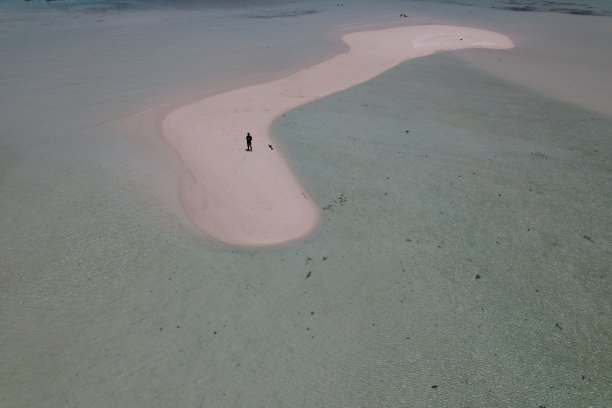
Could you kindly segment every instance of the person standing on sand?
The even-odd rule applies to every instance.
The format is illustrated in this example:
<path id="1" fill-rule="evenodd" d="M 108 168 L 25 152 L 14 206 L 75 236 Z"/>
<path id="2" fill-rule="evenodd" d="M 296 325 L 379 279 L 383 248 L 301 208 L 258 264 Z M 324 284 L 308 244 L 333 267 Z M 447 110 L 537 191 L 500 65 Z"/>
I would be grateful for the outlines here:
<path id="1" fill-rule="evenodd" d="M 247 134 L 246 139 L 247 147 L 246 151 L 252 151 L 252 137 L 248 131 Z"/>

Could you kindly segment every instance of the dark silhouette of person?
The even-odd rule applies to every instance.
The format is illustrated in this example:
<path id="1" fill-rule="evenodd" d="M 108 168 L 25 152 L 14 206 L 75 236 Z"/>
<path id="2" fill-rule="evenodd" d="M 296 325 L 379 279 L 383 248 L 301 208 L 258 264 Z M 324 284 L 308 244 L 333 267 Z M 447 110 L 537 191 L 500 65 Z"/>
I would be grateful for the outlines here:
<path id="1" fill-rule="evenodd" d="M 246 139 L 247 147 L 246 151 L 252 151 L 252 137 L 248 131 L 247 134 Z"/>

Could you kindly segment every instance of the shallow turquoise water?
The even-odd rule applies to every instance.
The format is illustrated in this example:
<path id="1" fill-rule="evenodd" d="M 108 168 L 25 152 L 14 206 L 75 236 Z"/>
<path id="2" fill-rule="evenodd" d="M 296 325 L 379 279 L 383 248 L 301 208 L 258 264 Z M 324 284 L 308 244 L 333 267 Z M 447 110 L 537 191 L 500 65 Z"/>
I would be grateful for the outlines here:
<path id="1" fill-rule="evenodd" d="M 411 61 L 363 85 L 289 113 L 275 124 L 274 131 L 282 140 L 310 192 L 325 208 L 323 222 L 312 243 L 320 255 L 329 257 L 312 273 L 325 282 L 325 292 L 336 296 L 318 299 L 343 326 L 343 351 L 380 364 L 381 394 L 395 396 L 393 407 L 405 395 L 428 406 L 604 406 L 609 399 L 606 348 L 611 336 L 605 326 L 609 311 L 612 213 L 609 205 L 612 163 L 612 142 L 609 136 L 612 119 L 550 100 L 466 68 L 449 54 Z M 422 394 L 412 385 L 421 384 L 420 391 L 427 389 L 427 380 L 438 389 Z"/>
<path id="2" fill-rule="evenodd" d="M 339 406 L 605 406 L 610 397 L 607 317 L 610 313 L 610 137 L 610 118 L 555 101 L 469 68 L 450 54 L 409 62 L 363 85 L 287 114 L 273 128 L 301 179 L 323 209 L 321 228 L 299 243 L 261 251 L 232 248 L 207 239 L 187 227 L 164 199 L 176 196 L 177 157 L 160 141 L 157 126 L 165 111 L 188 99 L 288 72 L 339 50 L 325 39 L 330 30 L 385 20 L 396 3 L 350 8 L 344 13 L 318 2 L 320 12 L 287 17 L 287 13 L 309 9 L 312 4 L 198 13 L 173 12 L 18 14 L 19 20 L 2 17 L 0 193 L 0 406 L 210 406 L 214 407 Z M 513 14 L 479 8 L 483 21 L 494 18 L 512 25 Z M 460 54 L 466 60 L 502 57 L 502 51 L 471 51 Z M 522 56 L 526 49 L 518 46 L 513 55 Z"/>
<path id="3" fill-rule="evenodd" d="M 40 0 L 23 1 L 19 0 L 0 0 L 0 6 L 26 8 L 65 8 L 99 10 L 112 10 L 123 11 L 136 9 L 140 10 L 150 8 L 170 8 L 191 9 L 214 8 L 231 8 L 238 9 L 246 7 L 264 7 L 277 6 L 281 4 L 290 5 L 299 1 L 261 0 L 242 0 L 238 1 L 214 0 L 128 0 L 121 1 L 111 0 L 56 0 L 52 1 Z M 415 0 L 395 0 L 396 4 L 410 7 L 413 3 L 434 3 L 490 8 L 523 12 L 550 12 L 581 15 L 589 15 L 608 16 L 612 15 L 612 6 L 608 0 L 578 0 L 574 1 L 560 0 Z M 347 2 L 347 6 L 354 5 L 355 1 Z"/>
<path id="4" fill-rule="evenodd" d="M 521 12 L 549 12 L 580 15 L 587 15 L 608 16 L 612 15 L 612 6 L 610 2 L 605 0 L 580 0 L 576 1 L 558 0 L 423 0 L 427 2 L 450 4 L 457 4 L 467 6 L 483 7 Z"/>

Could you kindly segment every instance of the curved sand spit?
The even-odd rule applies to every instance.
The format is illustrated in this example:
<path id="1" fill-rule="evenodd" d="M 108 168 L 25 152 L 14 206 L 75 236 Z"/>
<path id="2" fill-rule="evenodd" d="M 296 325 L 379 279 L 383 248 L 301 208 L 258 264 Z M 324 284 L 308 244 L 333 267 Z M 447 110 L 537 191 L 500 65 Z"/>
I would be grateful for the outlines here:
<path id="1" fill-rule="evenodd" d="M 231 244 L 249 246 L 262 246 L 282 243 L 302 237 L 313 229 L 318 222 L 319 208 L 300 184 L 278 150 L 270 150 L 267 144 L 273 144 L 268 134 L 268 129 L 272 121 L 281 114 L 298 106 L 364 82 L 408 59 L 428 55 L 436 52 L 466 48 L 511 48 L 514 44 L 505 36 L 494 32 L 462 27 L 429 25 L 393 28 L 375 31 L 358 32 L 345 35 L 342 40 L 351 48 L 347 52 L 281 79 L 235 90 L 210 97 L 171 112 L 163 121 L 163 132 L 168 141 L 177 151 L 190 173 L 180 185 L 180 197 L 186 213 L 199 228 L 213 237 Z M 253 152 L 245 152 L 245 136 L 247 131 L 253 135 Z"/>

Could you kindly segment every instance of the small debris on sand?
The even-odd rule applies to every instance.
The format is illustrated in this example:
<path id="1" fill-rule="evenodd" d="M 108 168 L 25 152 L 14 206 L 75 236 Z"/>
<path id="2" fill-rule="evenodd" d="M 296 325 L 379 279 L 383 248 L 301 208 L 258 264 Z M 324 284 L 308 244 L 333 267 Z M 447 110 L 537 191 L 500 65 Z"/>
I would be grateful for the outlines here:
<path id="1" fill-rule="evenodd" d="M 306 276 L 305 279 L 308 279 L 311 275 L 311 271 L 309 271 Z"/>

